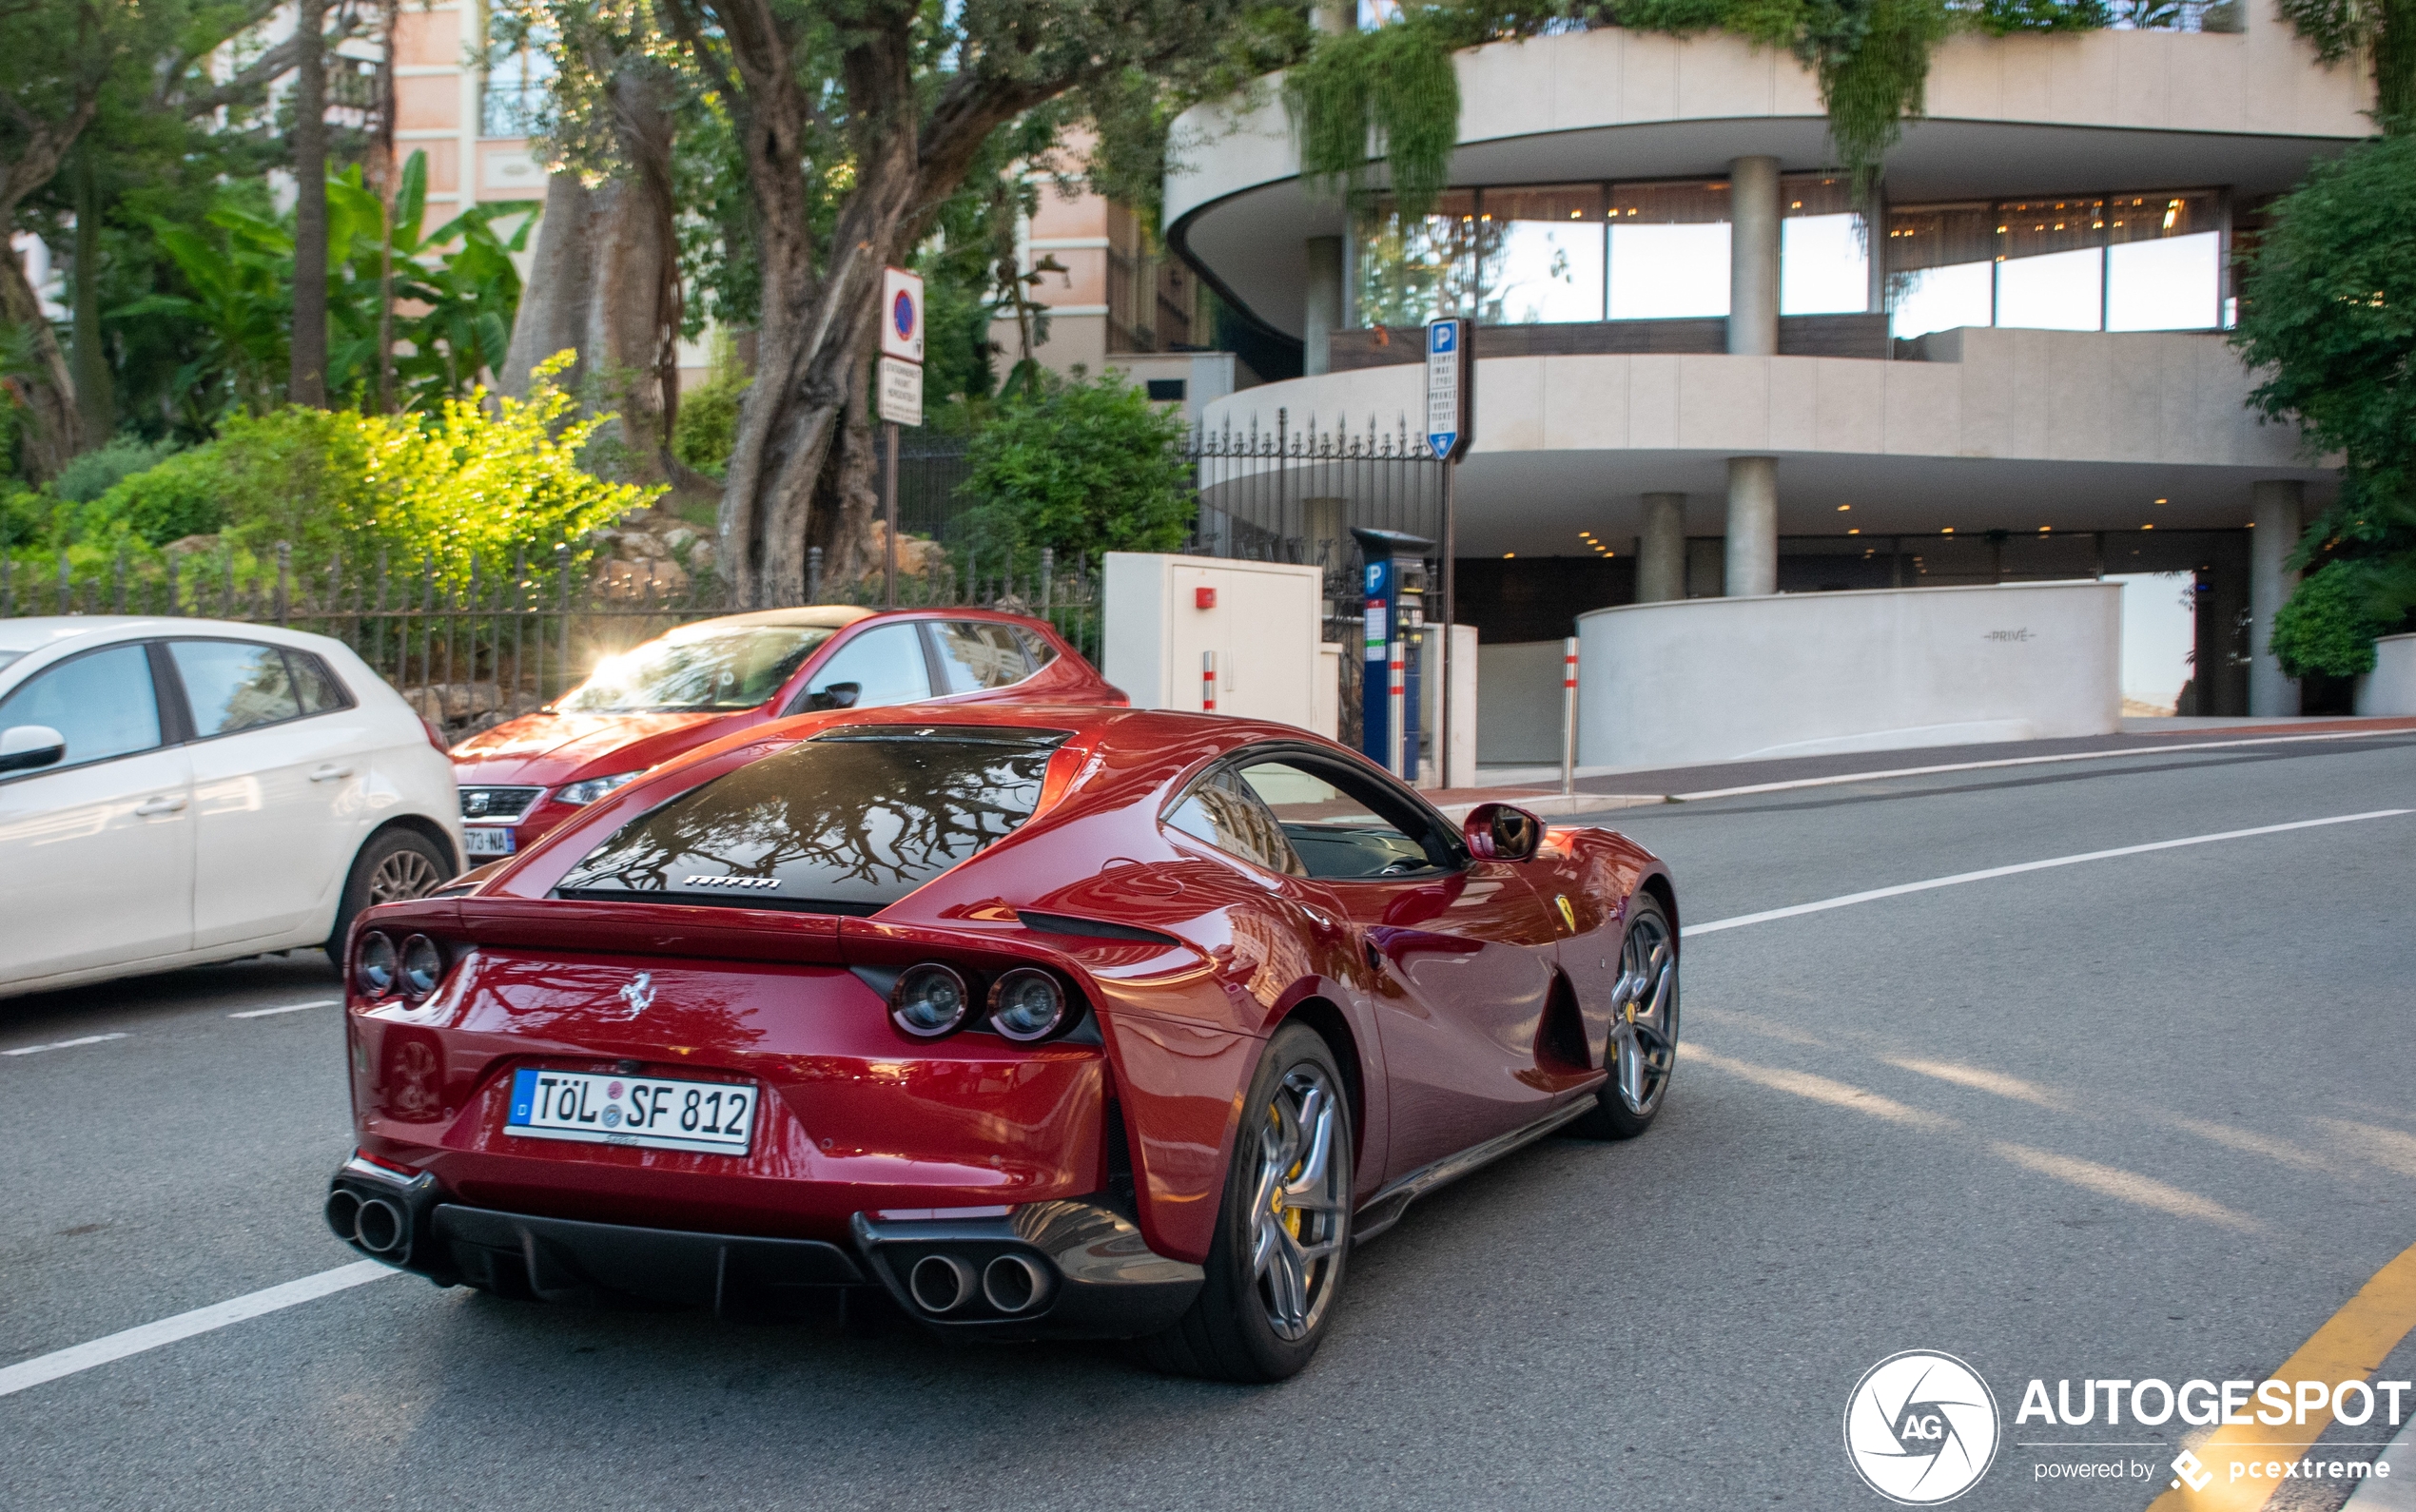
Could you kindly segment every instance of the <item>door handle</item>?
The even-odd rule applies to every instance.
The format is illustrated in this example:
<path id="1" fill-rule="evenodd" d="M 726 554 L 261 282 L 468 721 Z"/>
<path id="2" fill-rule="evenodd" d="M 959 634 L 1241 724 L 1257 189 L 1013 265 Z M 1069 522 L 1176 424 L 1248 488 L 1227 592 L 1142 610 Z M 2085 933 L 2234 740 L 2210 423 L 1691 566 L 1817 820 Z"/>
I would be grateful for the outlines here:
<path id="1" fill-rule="evenodd" d="M 186 806 L 186 800 L 182 797 L 163 796 L 149 798 L 134 809 L 133 813 L 140 817 L 150 817 L 180 812 Z"/>
<path id="2" fill-rule="evenodd" d="M 354 768 L 348 766 L 323 765 L 311 773 L 309 780 L 314 783 L 319 783 L 347 779 L 354 775 Z"/>

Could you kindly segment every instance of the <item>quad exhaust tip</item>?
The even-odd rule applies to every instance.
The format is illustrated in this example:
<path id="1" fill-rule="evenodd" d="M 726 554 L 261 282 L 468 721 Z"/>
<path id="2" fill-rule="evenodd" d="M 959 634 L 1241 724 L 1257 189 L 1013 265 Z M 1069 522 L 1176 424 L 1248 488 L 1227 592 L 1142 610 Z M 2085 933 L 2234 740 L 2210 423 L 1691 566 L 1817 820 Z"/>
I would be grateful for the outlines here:
<path id="1" fill-rule="evenodd" d="M 1045 1278 L 1036 1262 L 1022 1253 L 1009 1251 L 991 1260 L 983 1272 L 983 1292 L 991 1307 L 1003 1313 L 1011 1314 L 1026 1310 L 1042 1298 L 1045 1286 Z"/>
<path id="2" fill-rule="evenodd" d="M 908 1275 L 908 1289 L 916 1304 L 931 1313 L 947 1313 L 969 1300 L 976 1290 L 975 1273 L 969 1264 L 955 1255 L 933 1253 L 925 1256 L 914 1264 Z"/>

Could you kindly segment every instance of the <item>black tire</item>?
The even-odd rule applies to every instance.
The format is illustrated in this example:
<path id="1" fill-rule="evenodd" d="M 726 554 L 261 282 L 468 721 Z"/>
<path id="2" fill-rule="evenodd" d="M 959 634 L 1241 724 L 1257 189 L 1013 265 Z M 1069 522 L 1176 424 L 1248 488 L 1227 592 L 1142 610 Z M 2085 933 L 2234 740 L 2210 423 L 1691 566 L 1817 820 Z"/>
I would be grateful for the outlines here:
<path id="1" fill-rule="evenodd" d="M 330 960 L 341 968 L 348 933 L 354 920 L 366 906 L 423 896 L 452 878 L 458 868 L 445 846 L 409 828 L 392 827 L 374 835 L 356 858 L 344 886 L 331 935 L 323 946 Z"/>
<path id="2" fill-rule="evenodd" d="M 1614 996 L 1614 1021 L 1605 1058 L 1612 1076 L 1598 1092 L 1595 1109 L 1571 1125 L 1571 1133 L 1594 1138 L 1627 1139 L 1644 1134 L 1665 1105 L 1677 1056 L 1679 1038 L 1679 941 L 1664 908 L 1650 893 L 1639 892 L 1631 902 L 1621 952 L 1622 975 Z"/>
<path id="3" fill-rule="evenodd" d="M 1291 1024 L 1272 1037 L 1250 1085 L 1199 1295 L 1174 1327 L 1143 1343 L 1144 1359 L 1165 1372 L 1230 1382 L 1261 1383 L 1285 1380 L 1306 1367 L 1331 1323 L 1349 1255 L 1354 1147 L 1348 1086 L 1328 1042 L 1306 1025 Z M 1272 1214 L 1268 1224 L 1295 1235 L 1291 1254 L 1303 1254 L 1300 1285 L 1288 1321 L 1278 1324 L 1281 1256 L 1262 1270 L 1253 1262 L 1260 1226 L 1253 1222 L 1263 1204 Z M 1284 1168 L 1302 1191 L 1297 1200 L 1278 1206 L 1258 1191 L 1265 1167 L 1279 1155 L 1288 1136 L 1299 1157 Z M 1302 1130 L 1302 1114 L 1309 1112 L 1303 1088 L 1317 1090 L 1322 1099 L 1311 1117 L 1323 1128 L 1324 1164 L 1315 1166 L 1317 1129 Z M 1298 1134 L 1284 1133 L 1285 1117 Z"/>

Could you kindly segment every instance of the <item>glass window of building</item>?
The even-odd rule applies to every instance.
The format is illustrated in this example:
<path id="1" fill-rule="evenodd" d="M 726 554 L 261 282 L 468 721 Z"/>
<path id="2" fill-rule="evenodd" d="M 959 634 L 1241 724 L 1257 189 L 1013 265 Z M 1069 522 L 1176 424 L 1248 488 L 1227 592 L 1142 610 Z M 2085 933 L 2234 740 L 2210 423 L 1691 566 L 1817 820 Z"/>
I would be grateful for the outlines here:
<path id="1" fill-rule="evenodd" d="M 527 137 L 543 131 L 546 91 L 556 71 L 550 48 L 552 32 L 541 29 L 533 31 L 521 48 L 496 60 L 485 75 L 480 96 L 480 136 L 491 139 Z"/>
<path id="2" fill-rule="evenodd" d="M 2099 330 L 2103 312 L 2103 200 L 2061 196 L 1998 204 L 1996 323 L 1999 326 L 2072 330 Z"/>
<path id="3" fill-rule="evenodd" d="M 1782 207 L 1781 315 L 1861 313 L 1869 308 L 1869 252 L 1861 216 L 1853 209 L 1845 177 L 1823 175 L 1787 175 L 1781 180 Z"/>
<path id="4" fill-rule="evenodd" d="M 1355 248 L 1356 310 L 1360 325 L 1415 325 L 1445 316 L 1477 316 L 1476 195 L 1471 189 L 1443 193 L 1430 213 L 1415 217 L 1404 216 L 1390 199 L 1376 201 L 1370 213 L 1360 217 Z"/>
<path id="5" fill-rule="evenodd" d="M 2222 249 L 2221 201 L 2211 190 L 2190 193 L 2133 194 L 2113 197 L 2107 204 L 2108 236 L 2106 302 L 2107 330 L 2211 329 L 2221 323 Z"/>
<path id="6" fill-rule="evenodd" d="M 1605 311 L 1605 190 L 1599 184 L 1566 186 L 1501 188 L 1483 190 L 1477 223 L 1483 287 L 1480 320 L 1496 324 L 1600 321 Z"/>
<path id="7" fill-rule="evenodd" d="M 1609 209 L 1608 319 L 1621 320 L 1724 317 L 1728 313 L 1730 264 L 1729 184 L 1724 181 L 1613 185 Z"/>
<path id="8" fill-rule="evenodd" d="M 1983 204 L 1930 205 L 1890 212 L 1883 252 L 1886 298 L 1893 336 L 1906 339 L 1931 331 L 1993 324 L 1994 222 L 1989 204 Z"/>
<path id="9" fill-rule="evenodd" d="M 2115 331 L 2213 329 L 2221 325 L 2226 204 L 2219 190 L 2035 198 L 1984 204 L 1910 206 L 1891 211 L 1883 259 L 1892 334 L 1900 339 L 1961 325 Z"/>

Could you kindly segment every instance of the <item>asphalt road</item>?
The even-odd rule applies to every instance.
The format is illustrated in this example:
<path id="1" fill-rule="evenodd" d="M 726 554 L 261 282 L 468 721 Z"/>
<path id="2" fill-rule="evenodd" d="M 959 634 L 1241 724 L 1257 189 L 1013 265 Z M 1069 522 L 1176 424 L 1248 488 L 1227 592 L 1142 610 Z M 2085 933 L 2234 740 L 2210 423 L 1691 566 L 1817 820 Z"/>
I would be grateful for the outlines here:
<path id="1" fill-rule="evenodd" d="M 1962 1506 L 2144 1507 L 2165 1481 L 2039 1483 L 2040 1464 L 2121 1456 L 2035 1441 L 2124 1442 L 2159 1466 L 2193 1429 L 2016 1425 L 2029 1378 L 2262 1378 L 2416 1238 L 2413 813 L 2086 862 L 1706 933 L 1686 943 L 1683 1060 L 1669 1105 L 1646 1137 L 1623 1145 L 1550 1140 L 1432 1199 L 1356 1256 L 1334 1332 L 1311 1370 L 1286 1386 L 1243 1389 L 1159 1378 L 1103 1347 L 945 1347 L 918 1335 L 517 1306 L 398 1275 L 0 1397 L 0 1507 L 1884 1507 L 1847 1465 L 1840 1417 L 1858 1377 L 1899 1349 L 1946 1350 L 1971 1363 L 1995 1389 L 2007 1443 Z M 346 1150 L 340 1023 L 332 1006 L 244 1019 L 230 1014 L 333 997 L 326 965 L 296 958 L 0 1003 L 0 1051 L 112 1033 L 126 1037 L 0 1059 L 0 1367 L 348 1262 L 316 1214 L 326 1173 Z M 1689 925 L 1984 867 L 2416 804 L 2416 740 L 2382 738 L 1829 786 L 1611 815 L 1674 863 Z M 2325 1512 L 2346 1490 L 2294 1484 L 2273 1505 Z M 2390 1436 L 2378 1423 L 2327 1434 L 2337 1454 Z M 2416 1345 L 2400 1345 L 2382 1373 L 2416 1376 Z"/>

